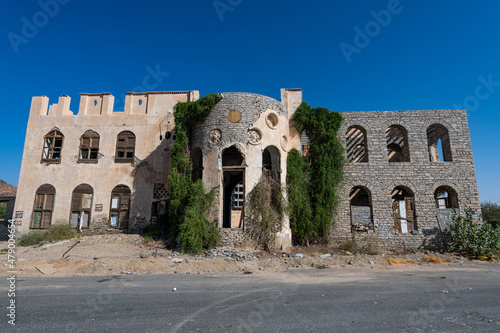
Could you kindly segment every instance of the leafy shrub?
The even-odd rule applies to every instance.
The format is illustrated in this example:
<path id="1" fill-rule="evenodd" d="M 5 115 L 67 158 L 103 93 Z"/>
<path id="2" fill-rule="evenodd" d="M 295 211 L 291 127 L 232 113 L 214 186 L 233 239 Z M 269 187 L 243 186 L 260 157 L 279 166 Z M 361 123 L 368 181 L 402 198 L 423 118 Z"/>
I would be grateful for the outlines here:
<path id="1" fill-rule="evenodd" d="M 339 244 L 339 249 L 341 250 L 348 251 L 352 253 L 356 252 L 357 248 L 356 244 L 354 240 L 346 240 L 346 241 Z"/>
<path id="2" fill-rule="evenodd" d="M 279 183 L 274 180 L 269 176 L 263 175 L 258 183 L 254 187 L 250 193 L 249 210 L 252 220 L 255 224 L 258 241 L 268 251 L 275 249 L 275 234 L 281 230 L 283 220 L 286 207 L 286 204 L 282 189 Z"/>
<path id="3" fill-rule="evenodd" d="M 55 225 L 51 225 L 47 230 L 39 231 L 31 231 L 28 233 L 21 235 L 18 242 L 19 246 L 29 246 L 38 244 L 45 241 L 51 242 L 55 242 L 75 237 L 77 234 L 75 230 L 68 224 L 59 224 Z"/>
<path id="4" fill-rule="evenodd" d="M 191 253 L 200 253 L 204 247 L 208 248 L 216 246 L 219 238 L 219 231 L 215 222 L 210 222 L 205 215 L 205 213 L 210 207 L 214 199 L 214 194 L 212 190 L 209 194 L 205 194 L 202 181 L 198 180 L 191 186 L 190 200 L 186 208 L 184 218 L 180 226 L 180 230 L 179 237 L 183 251 Z"/>
<path id="5" fill-rule="evenodd" d="M 493 227 L 491 223 L 487 222 L 480 223 L 473 220 L 472 212 L 468 212 L 465 218 L 454 213 L 452 217 L 452 222 L 449 227 L 450 231 L 450 240 L 448 244 L 449 249 L 452 250 L 462 252 L 478 258 L 487 258 L 491 259 L 500 253 L 500 227 Z"/>

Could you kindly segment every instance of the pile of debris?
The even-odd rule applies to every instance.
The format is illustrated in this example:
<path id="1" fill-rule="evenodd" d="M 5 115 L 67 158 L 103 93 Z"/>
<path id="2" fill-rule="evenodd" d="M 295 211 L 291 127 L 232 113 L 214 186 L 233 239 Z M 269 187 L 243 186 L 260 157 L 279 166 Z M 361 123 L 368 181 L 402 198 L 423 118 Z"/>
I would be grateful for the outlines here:
<path id="1" fill-rule="evenodd" d="M 229 247 L 222 247 L 214 249 L 205 251 L 204 250 L 205 258 L 209 258 L 226 257 L 227 260 L 234 260 L 238 261 L 256 259 L 254 256 L 252 251 L 247 251 L 243 250 L 239 251 L 233 249 Z"/>

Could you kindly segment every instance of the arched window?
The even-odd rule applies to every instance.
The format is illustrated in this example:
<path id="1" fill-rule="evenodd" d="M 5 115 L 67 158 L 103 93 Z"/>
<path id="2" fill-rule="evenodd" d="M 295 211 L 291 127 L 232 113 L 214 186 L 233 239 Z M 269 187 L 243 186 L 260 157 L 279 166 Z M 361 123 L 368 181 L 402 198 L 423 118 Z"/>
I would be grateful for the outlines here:
<path id="1" fill-rule="evenodd" d="M 346 132 L 346 149 L 347 157 L 350 162 L 359 163 L 364 163 L 368 162 L 368 153 L 366 132 L 363 127 L 357 126 L 350 126 Z"/>
<path id="2" fill-rule="evenodd" d="M 81 136 L 80 140 L 79 153 L 79 157 L 78 162 L 83 163 L 98 163 L 99 142 L 99 138 L 100 140 L 99 134 L 93 131 L 88 130 Z"/>
<path id="3" fill-rule="evenodd" d="M 371 197 L 369 190 L 363 187 L 357 186 L 352 189 L 349 195 L 351 215 L 351 229 L 354 231 L 367 231 L 374 228 L 373 227 L 372 204 Z"/>
<path id="4" fill-rule="evenodd" d="M 459 209 L 458 201 L 458 197 L 456 191 L 452 188 L 448 186 L 441 186 L 436 189 L 434 195 L 435 200 L 436 208 L 441 209 L 447 209 L 452 208 Z"/>
<path id="5" fill-rule="evenodd" d="M 393 201 L 392 206 L 395 228 L 398 232 L 403 233 L 415 233 L 417 229 L 416 219 L 415 204 L 414 195 L 412 191 L 408 188 L 404 186 L 398 186 L 393 189 L 391 196 Z"/>
<path id="6" fill-rule="evenodd" d="M 280 152 L 276 147 L 272 146 L 267 146 L 263 152 L 262 157 L 262 166 L 263 174 L 269 177 L 275 181 L 279 183 L 280 181 L 281 166 L 280 163 Z"/>
<path id="7" fill-rule="evenodd" d="M 429 157 L 431 162 L 435 162 L 452 161 L 451 149 L 449 136 L 447 128 L 438 124 L 434 124 L 430 126 L 426 129 L 428 143 Z"/>
<path id="8" fill-rule="evenodd" d="M 90 185 L 86 184 L 81 184 L 74 189 L 72 194 L 71 213 L 71 226 L 75 228 L 88 228 L 91 218 L 91 214 L 93 199 L 93 189 Z"/>
<path id="9" fill-rule="evenodd" d="M 202 151 L 199 147 L 195 147 L 191 152 L 191 158 L 193 171 L 192 169 L 192 179 L 194 183 L 197 179 L 202 179 L 203 175 L 203 160 Z"/>
<path id="10" fill-rule="evenodd" d="M 388 158 L 388 162 L 410 162 L 410 158 L 408 141 L 407 132 L 405 128 L 399 125 L 393 125 L 386 129 L 386 135 Z"/>
<path id="11" fill-rule="evenodd" d="M 51 223 L 52 214 L 54 205 L 55 193 L 55 189 L 51 184 L 45 184 L 40 186 L 36 192 L 32 219 L 31 228 L 47 228 Z"/>
<path id="12" fill-rule="evenodd" d="M 118 134 L 117 139 L 115 158 L 115 163 L 130 163 L 134 162 L 135 149 L 135 145 L 136 137 L 131 131 L 125 131 Z"/>
<path id="13" fill-rule="evenodd" d="M 110 215 L 110 226 L 114 228 L 128 229 L 129 215 L 130 208 L 131 192 L 128 186 L 124 185 L 117 185 L 113 190 L 111 194 Z"/>
<path id="14" fill-rule="evenodd" d="M 63 134 L 57 130 L 53 130 L 47 134 L 44 138 L 44 146 L 42 154 L 42 163 L 60 163 L 63 144 L 64 138 Z"/>

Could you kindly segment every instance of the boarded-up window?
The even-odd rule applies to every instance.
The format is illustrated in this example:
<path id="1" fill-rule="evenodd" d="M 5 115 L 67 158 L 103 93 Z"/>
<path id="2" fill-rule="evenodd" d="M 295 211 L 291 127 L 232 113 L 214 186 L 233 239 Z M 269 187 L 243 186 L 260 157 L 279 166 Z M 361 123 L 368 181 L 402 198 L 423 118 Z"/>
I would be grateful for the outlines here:
<path id="1" fill-rule="evenodd" d="M 78 162 L 83 163 L 97 163 L 98 159 L 99 147 L 99 137 L 98 133 L 94 132 L 95 131 L 88 130 L 81 136 L 80 140 L 79 155 Z"/>
<path id="2" fill-rule="evenodd" d="M 82 184 L 75 188 L 72 195 L 71 212 L 71 226 L 75 228 L 88 228 L 91 218 L 91 213 L 93 198 L 93 189 L 90 185 Z"/>
<path id="3" fill-rule="evenodd" d="M 117 137 L 117 141 L 115 159 L 115 163 L 130 163 L 134 162 L 135 150 L 135 145 L 136 137 L 131 131 L 125 131 L 120 133 Z"/>
<path id="4" fill-rule="evenodd" d="M 55 193 L 55 189 L 52 185 L 46 184 L 39 187 L 35 195 L 35 199 L 32 219 L 31 228 L 47 228 L 51 223 L 52 214 L 54 206 Z"/>
<path id="5" fill-rule="evenodd" d="M 350 162 L 359 163 L 364 163 L 368 162 L 368 154 L 367 143 L 366 132 L 363 127 L 357 126 L 350 126 L 346 132 L 346 150 L 347 158 Z"/>
<path id="6" fill-rule="evenodd" d="M 61 158 L 61 154 L 62 150 L 64 137 L 61 132 L 56 130 L 52 131 L 44 137 L 44 145 L 42 153 L 42 163 L 59 163 Z"/>
<path id="7" fill-rule="evenodd" d="M 352 189 L 349 196 L 350 201 L 351 221 L 351 227 L 352 231 L 366 231 L 374 229 L 372 212 L 371 195 L 369 191 L 363 187 L 357 186 Z"/>
<path id="8" fill-rule="evenodd" d="M 128 186 L 122 185 L 117 185 L 113 190 L 111 194 L 110 213 L 110 219 L 109 223 L 111 227 L 115 228 L 126 229 L 128 228 L 130 205 L 131 197 L 131 192 Z"/>

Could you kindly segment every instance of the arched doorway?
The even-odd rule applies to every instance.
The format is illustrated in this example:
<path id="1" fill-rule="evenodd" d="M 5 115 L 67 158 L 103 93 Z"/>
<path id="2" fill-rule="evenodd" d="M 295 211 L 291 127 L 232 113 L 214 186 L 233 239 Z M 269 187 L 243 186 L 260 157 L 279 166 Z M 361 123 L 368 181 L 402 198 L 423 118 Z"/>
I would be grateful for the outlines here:
<path id="1" fill-rule="evenodd" d="M 243 228 L 245 201 L 245 168 L 244 155 L 234 146 L 225 149 L 222 154 L 223 184 L 223 210 L 222 214 L 223 220 L 222 228 Z"/>
<path id="2" fill-rule="evenodd" d="M 415 206 L 414 193 L 408 187 L 402 186 L 398 186 L 393 189 L 391 195 L 392 201 L 392 206 L 395 228 L 399 233 L 413 233 L 417 231 L 416 217 Z"/>

